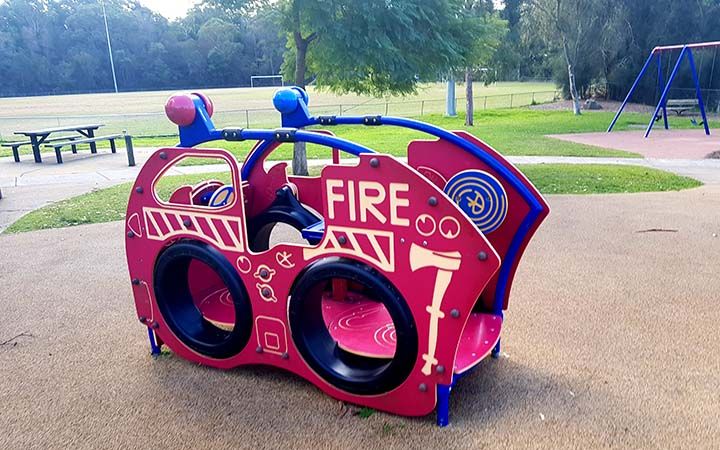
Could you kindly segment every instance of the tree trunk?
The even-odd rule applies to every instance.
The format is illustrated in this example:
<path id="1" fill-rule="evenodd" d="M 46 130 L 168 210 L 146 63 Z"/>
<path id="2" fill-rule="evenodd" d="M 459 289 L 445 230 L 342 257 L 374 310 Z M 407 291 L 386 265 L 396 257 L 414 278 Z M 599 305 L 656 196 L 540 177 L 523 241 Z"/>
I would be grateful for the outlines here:
<path id="1" fill-rule="evenodd" d="M 303 39 L 300 33 L 296 31 L 295 35 L 296 53 L 295 78 L 295 85 L 304 89 L 305 87 L 306 61 L 308 43 L 307 39 Z M 292 170 L 294 175 L 304 176 L 308 176 L 308 169 L 306 151 L 306 142 L 295 142 L 293 148 Z"/>
<path id="2" fill-rule="evenodd" d="M 568 65 L 569 87 L 570 93 L 573 103 L 573 111 L 575 115 L 581 115 L 581 109 L 580 100 L 576 86 L 574 70 L 573 66 L 569 63 Z"/>
<path id="3" fill-rule="evenodd" d="M 473 86 L 473 76 L 471 68 L 466 68 L 465 76 L 466 92 L 466 113 L 465 126 L 474 126 L 474 109 Z"/>

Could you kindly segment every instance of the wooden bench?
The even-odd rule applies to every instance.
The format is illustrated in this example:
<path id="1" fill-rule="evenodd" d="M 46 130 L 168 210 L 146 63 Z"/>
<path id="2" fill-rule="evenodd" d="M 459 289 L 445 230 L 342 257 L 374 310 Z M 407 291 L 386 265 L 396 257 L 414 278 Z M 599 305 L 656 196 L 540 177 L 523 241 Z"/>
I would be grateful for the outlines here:
<path id="1" fill-rule="evenodd" d="M 45 144 L 45 147 L 54 148 L 58 165 L 63 163 L 61 151 L 63 147 L 70 146 L 72 147 L 72 152 L 77 154 L 77 145 L 86 144 L 93 144 L 102 141 L 107 141 L 110 143 L 111 153 L 117 153 L 115 140 L 124 138 L 128 157 L 128 163 L 130 167 L 135 165 L 133 144 L 131 135 L 121 134 L 115 134 L 117 135 L 95 136 L 97 137 L 78 139 L 69 140 L 62 142 L 57 142 L 49 144 Z M 94 145 L 91 145 L 90 152 L 96 155 L 97 151 Z"/>
<path id="2" fill-rule="evenodd" d="M 13 156 L 15 162 L 20 162 L 19 153 L 19 147 L 25 145 L 32 145 L 32 141 L 24 141 L 20 142 L 10 142 L 1 144 L 2 147 L 8 147 L 12 148 Z M 50 139 L 46 139 L 45 142 L 65 141 L 68 143 L 79 139 L 81 137 L 73 136 L 66 136 Z M 74 145 L 71 144 L 73 153 L 77 152 L 76 144 Z"/>
<path id="3" fill-rule="evenodd" d="M 680 117 L 684 112 L 689 111 L 694 111 L 699 108 L 699 101 L 696 97 L 695 99 L 673 99 L 667 100 L 666 107 L 667 110 L 675 112 Z"/>

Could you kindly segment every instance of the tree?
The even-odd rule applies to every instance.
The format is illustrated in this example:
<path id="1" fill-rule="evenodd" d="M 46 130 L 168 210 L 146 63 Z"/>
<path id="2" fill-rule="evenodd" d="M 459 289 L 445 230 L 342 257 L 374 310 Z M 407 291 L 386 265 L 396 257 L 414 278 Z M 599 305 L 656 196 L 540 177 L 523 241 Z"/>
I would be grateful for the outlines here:
<path id="1" fill-rule="evenodd" d="M 313 73 L 317 87 L 340 93 L 351 92 L 379 96 L 391 94 L 405 94 L 415 92 L 419 81 L 436 78 L 439 73 L 463 66 L 463 46 L 471 37 L 467 30 L 463 30 L 462 0 L 283 0 L 263 4 L 240 0 L 212 0 L 216 4 L 235 9 L 241 14 L 252 6 L 262 9 L 277 8 L 281 17 L 280 24 L 287 36 L 287 49 L 283 71 L 287 77 L 292 72 L 296 84 L 304 88 L 308 73 Z M 297 174 L 307 174 L 307 164 L 303 145 L 296 145 L 293 160 L 293 171 Z"/>
<path id="2" fill-rule="evenodd" d="M 616 4 L 610 0 L 530 0 L 527 13 L 539 31 L 544 37 L 547 44 L 559 47 L 566 67 L 569 94 L 573 102 L 573 110 L 576 115 L 581 115 L 580 96 L 577 88 L 576 77 L 577 66 L 592 59 L 598 49 L 598 36 L 602 36 L 611 19 L 617 10 Z"/>
<path id="3" fill-rule="evenodd" d="M 475 71 L 486 67 L 493 57 L 507 31 L 507 22 L 499 18 L 499 16 L 493 13 L 493 5 L 483 0 L 464 0 L 465 22 L 464 29 L 469 31 L 470 41 L 465 44 L 463 51 L 463 57 L 466 63 L 465 72 L 466 102 L 466 111 L 465 126 L 474 126 L 474 92 L 473 87 Z"/>

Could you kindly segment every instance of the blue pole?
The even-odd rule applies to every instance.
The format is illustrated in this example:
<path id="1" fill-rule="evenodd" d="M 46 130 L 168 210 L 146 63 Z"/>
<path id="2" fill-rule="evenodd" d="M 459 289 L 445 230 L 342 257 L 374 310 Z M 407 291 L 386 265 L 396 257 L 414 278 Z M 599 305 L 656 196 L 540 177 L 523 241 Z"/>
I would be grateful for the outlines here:
<path id="1" fill-rule="evenodd" d="M 706 115 L 705 107 L 701 91 L 701 89 L 692 51 L 688 48 L 688 57 L 691 67 L 691 71 L 695 85 L 697 97 L 706 135 L 710 135 L 709 127 Z"/>
<path id="2" fill-rule="evenodd" d="M 607 132 L 611 132 L 623 111 L 633 94 L 647 70 L 654 57 L 654 53 L 652 51 L 651 53 L 637 77 L 618 111 L 617 112 L 607 131 Z"/>
<path id="3" fill-rule="evenodd" d="M 658 52 L 658 91 L 660 91 L 661 87 L 664 86 L 664 79 L 662 71 L 662 52 Z M 669 127 L 667 116 L 666 101 L 663 105 L 663 116 L 664 126 L 667 131 Z"/>
<path id="4" fill-rule="evenodd" d="M 667 97 L 672 84 L 676 76 L 683 59 L 687 52 L 688 49 L 686 45 L 682 50 L 666 85 L 664 89 L 659 102 L 651 118 L 645 134 L 645 138 L 647 138 L 651 132 L 654 125 L 655 119 L 660 110 L 667 100 Z"/>

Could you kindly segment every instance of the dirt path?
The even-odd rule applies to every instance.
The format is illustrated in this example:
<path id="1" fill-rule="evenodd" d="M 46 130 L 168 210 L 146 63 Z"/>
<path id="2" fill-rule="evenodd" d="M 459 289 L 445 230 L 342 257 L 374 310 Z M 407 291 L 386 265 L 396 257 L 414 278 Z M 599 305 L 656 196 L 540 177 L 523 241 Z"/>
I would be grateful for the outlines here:
<path id="1" fill-rule="evenodd" d="M 121 223 L 114 223 L 0 237 L 0 319 L 0 343 L 26 332 L 0 348 L 0 448 L 5 450 L 43 448 L 363 448 L 581 448 L 604 447 L 661 448 L 717 448 L 720 443 L 720 326 L 718 259 L 720 247 L 720 187 L 712 186 L 678 193 L 593 196 L 550 196 L 553 213 L 531 247 L 519 272 L 503 336 L 505 358 L 486 361 L 453 391 L 450 428 L 437 429 L 433 417 L 410 419 L 377 413 L 366 419 L 351 414 L 341 415 L 340 404 L 299 378 L 266 368 L 246 368 L 225 372 L 203 368 L 169 355 L 154 360 L 149 357 L 144 328 L 136 322 L 124 258 Z"/>

